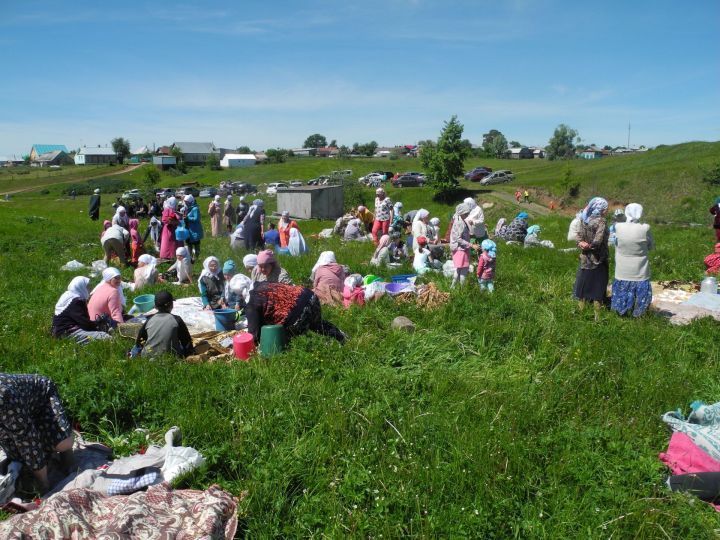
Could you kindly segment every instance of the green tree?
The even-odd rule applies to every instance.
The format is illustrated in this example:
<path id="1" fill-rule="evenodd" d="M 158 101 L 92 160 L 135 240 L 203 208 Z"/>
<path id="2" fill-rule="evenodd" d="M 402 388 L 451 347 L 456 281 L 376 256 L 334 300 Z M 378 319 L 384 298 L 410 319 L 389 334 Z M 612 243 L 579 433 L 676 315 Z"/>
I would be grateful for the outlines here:
<path id="1" fill-rule="evenodd" d="M 144 165 L 143 168 L 143 178 L 145 183 L 148 187 L 150 189 L 157 185 L 161 179 L 161 175 L 159 171 L 155 166 L 151 165 Z"/>
<path id="2" fill-rule="evenodd" d="M 331 147 L 337 147 L 337 141 L 334 139 L 333 139 L 328 146 Z"/>
<path id="3" fill-rule="evenodd" d="M 356 148 L 360 154 L 367 156 L 373 156 L 378 147 L 378 143 L 375 141 L 369 141 L 371 142 L 360 145 Z"/>
<path id="4" fill-rule="evenodd" d="M 247 146 L 241 146 L 236 149 L 238 153 L 243 154 L 249 154 L 253 153 L 249 147 Z"/>
<path id="5" fill-rule="evenodd" d="M 210 153 L 206 159 L 206 167 L 211 170 L 221 170 L 220 163 L 220 158 L 218 154 L 214 153 Z"/>
<path id="6" fill-rule="evenodd" d="M 550 139 L 546 148 L 547 154 L 547 158 L 551 160 L 564 159 L 569 159 L 574 158 L 575 154 L 574 141 L 581 142 L 577 131 L 564 124 L 560 124 L 555 130 L 553 135 Z"/>
<path id="7" fill-rule="evenodd" d="M 507 151 L 508 146 L 507 139 L 499 130 L 493 129 L 483 135 L 483 148 L 487 156 L 500 158 L 504 157 Z"/>
<path id="8" fill-rule="evenodd" d="M 348 158 L 350 154 L 350 148 L 349 148 L 345 145 L 341 145 L 338 150 L 338 158 Z"/>
<path id="9" fill-rule="evenodd" d="M 522 146 L 518 141 L 512 140 L 514 141 L 510 141 L 509 146 L 511 148 L 521 148 Z"/>
<path id="10" fill-rule="evenodd" d="M 270 163 L 280 163 L 285 162 L 289 154 L 288 150 L 284 149 L 277 148 L 271 149 L 266 150 L 267 160 Z"/>
<path id="11" fill-rule="evenodd" d="M 110 142 L 114 151 L 118 156 L 121 163 L 130 155 L 130 141 L 121 137 L 117 137 Z"/>
<path id="12" fill-rule="evenodd" d="M 310 135 L 305 141 L 303 145 L 304 148 L 316 148 L 323 147 L 327 146 L 327 141 L 324 135 L 316 133 L 317 134 Z"/>
<path id="13" fill-rule="evenodd" d="M 459 185 L 459 179 L 464 173 L 464 161 L 469 154 L 469 150 L 462 140 L 464 126 L 457 120 L 457 116 L 453 115 L 450 120 L 445 122 L 444 126 L 435 146 L 424 146 L 420 154 L 421 164 L 426 173 L 428 183 L 438 198 L 446 198 L 456 191 Z"/>

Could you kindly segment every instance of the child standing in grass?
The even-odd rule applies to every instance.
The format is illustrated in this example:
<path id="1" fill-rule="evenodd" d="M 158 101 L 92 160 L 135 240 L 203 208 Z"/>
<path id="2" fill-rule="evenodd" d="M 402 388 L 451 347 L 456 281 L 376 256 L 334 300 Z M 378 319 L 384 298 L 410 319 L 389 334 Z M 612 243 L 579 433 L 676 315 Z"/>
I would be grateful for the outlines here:
<path id="1" fill-rule="evenodd" d="M 482 252 L 478 258 L 477 275 L 479 285 L 481 290 L 488 290 L 491 294 L 494 290 L 494 282 L 496 263 L 496 244 L 492 240 L 486 239 L 481 244 Z"/>

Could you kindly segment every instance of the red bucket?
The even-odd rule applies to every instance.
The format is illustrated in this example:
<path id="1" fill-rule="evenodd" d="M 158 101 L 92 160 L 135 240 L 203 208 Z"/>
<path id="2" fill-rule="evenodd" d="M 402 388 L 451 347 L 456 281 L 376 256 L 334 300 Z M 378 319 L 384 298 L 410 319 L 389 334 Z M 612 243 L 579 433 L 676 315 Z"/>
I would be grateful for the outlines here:
<path id="1" fill-rule="evenodd" d="M 248 332 L 240 332 L 233 337 L 233 351 L 236 358 L 247 361 L 255 350 L 254 338 L 252 334 Z"/>

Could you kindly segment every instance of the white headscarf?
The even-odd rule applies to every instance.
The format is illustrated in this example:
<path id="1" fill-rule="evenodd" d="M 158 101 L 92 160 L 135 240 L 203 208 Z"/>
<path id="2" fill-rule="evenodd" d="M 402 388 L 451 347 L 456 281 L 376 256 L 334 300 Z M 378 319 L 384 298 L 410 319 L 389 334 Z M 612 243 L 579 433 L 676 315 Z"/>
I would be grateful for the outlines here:
<path id="1" fill-rule="evenodd" d="M 353 289 L 358 286 L 362 286 L 363 280 L 362 276 L 359 274 L 352 274 L 344 279 L 344 286 L 352 290 Z"/>
<path id="2" fill-rule="evenodd" d="M 90 294 L 94 294 L 103 284 L 111 281 L 114 277 L 121 276 L 121 272 L 117 268 L 113 267 L 109 267 L 102 271 L 102 280 L 93 290 Z M 121 301 L 121 305 L 126 306 L 126 299 L 123 292 L 122 282 L 117 289 Z"/>
<path id="3" fill-rule="evenodd" d="M 198 285 L 203 277 L 218 277 L 222 270 L 222 267 L 218 258 L 214 256 L 208 256 L 203 262 L 203 269 L 200 275 L 198 281 Z M 214 272 L 210 270 L 209 265 L 214 260 L 217 264 L 217 270 Z"/>
<path id="4" fill-rule="evenodd" d="M 187 247 L 181 246 L 176 249 L 176 257 L 180 255 L 185 257 L 182 261 L 176 260 L 176 267 L 177 271 L 178 281 L 182 281 L 186 278 L 189 279 L 192 273 L 192 264 L 189 252 Z"/>
<path id="5" fill-rule="evenodd" d="M 146 266 L 142 268 L 144 271 L 144 275 L 146 280 L 150 279 L 151 275 L 155 269 L 157 262 L 156 258 L 148 254 L 143 254 L 138 258 L 138 262 L 143 262 Z"/>
<path id="6" fill-rule="evenodd" d="M 122 214 L 120 213 L 126 213 L 126 210 L 124 206 L 118 206 L 116 210 L 116 216 L 119 217 L 124 217 L 120 215 Z"/>
<path id="7" fill-rule="evenodd" d="M 430 220 L 430 224 L 436 227 L 439 226 L 440 222 L 440 219 L 437 217 L 435 217 Z"/>
<path id="8" fill-rule="evenodd" d="M 186 247 L 182 246 L 177 248 L 176 249 L 176 256 L 181 255 L 185 257 L 187 260 L 190 256 L 188 251 Z"/>
<path id="9" fill-rule="evenodd" d="M 55 306 L 55 315 L 60 315 L 76 297 L 86 301 L 89 297 L 88 285 L 90 280 L 88 277 L 81 276 L 77 276 L 72 279 L 65 292 L 61 296 Z"/>
<path id="10" fill-rule="evenodd" d="M 214 201 L 215 203 L 219 203 L 220 199 L 221 199 L 220 195 L 215 195 L 214 197 Z"/>
<path id="11" fill-rule="evenodd" d="M 238 273 L 232 277 L 229 283 L 229 289 L 235 293 L 242 295 L 246 303 L 249 301 L 250 293 L 253 287 L 253 283 L 251 279 L 247 276 L 243 274 Z"/>
<path id="12" fill-rule="evenodd" d="M 165 200 L 163 204 L 164 208 L 169 208 L 175 210 L 175 209 L 177 205 L 177 200 L 173 195 Z"/>
<path id="13" fill-rule="evenodd" d="M 419 221 L 428 216 L 429 216 L 429 211 L 423 208 L 419 210 L 418 210 L 414 217 L 413 221 Z"/>
<path id="14" fill-rule="evenodd" d="M 297 228 L 290 228 L 290 234 L 288 244 L 288 248 L 291 255 L 296 256 L 303 254 L 307 252 L 307 247 L 304 238 Z"/>
<path id="15" fill-rule="evenodd" d="M 316 263 L 312 268 L 311 275 L 314 275 L 316 271 L 319 267 L 327 265 L 333 263 L 337 263 L 335 255 L 333 251 L 322 251 Z"/>
<path id="16" fill-rule="evenodd" d="M 192 194 L 187 194 L 189 195 L 185 195 L 183 199 L 186 204 L 191 205 L 195 203 L 195 200 Z"/>
<path id="17" fill-rule="evenodd" d="M 642 216 L 643 212 L 643 208 L 640 204 L 636 203 L 629 203 L 625 208 L 625 214 L 629 222 L 638 223 Z"/>
<path id="18" fill-rule="evenodd" d="M 253 268 L 258 265 L 257 264 L 257 255 L 253 254 L 248 254 L 244 256 L 242 261 L 244 266 L 247 268 L 248 267 Z"/>
<path id="19" fill-rule="evenodd" d="M 470 197 L 463 199 L 463 202 L 469 205 L 470 205 L 471 210 L 475 208 L 477 205 L 476 201 L 472 198 Z"/>

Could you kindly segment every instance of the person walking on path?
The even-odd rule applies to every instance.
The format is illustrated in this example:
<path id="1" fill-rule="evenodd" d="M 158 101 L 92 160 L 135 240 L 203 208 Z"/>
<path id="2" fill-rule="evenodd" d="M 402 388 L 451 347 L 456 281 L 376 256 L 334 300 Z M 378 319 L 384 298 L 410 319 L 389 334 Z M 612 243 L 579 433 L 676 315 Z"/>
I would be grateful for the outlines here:
<path id="1" fill-rule="evenodd" d="M 520 189 L 517 189 L 514 195 L 517 203 L 520 203 L 521 201 L 521 193 Z"/>
<path id="2" fill-rule="evenodd" d="M 529 193 L 527 189 L 525 189 L 523 194 L 524 196 L 524 201 L 525 203 L 529 203 Z"/>

